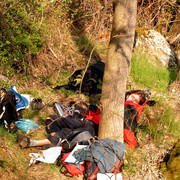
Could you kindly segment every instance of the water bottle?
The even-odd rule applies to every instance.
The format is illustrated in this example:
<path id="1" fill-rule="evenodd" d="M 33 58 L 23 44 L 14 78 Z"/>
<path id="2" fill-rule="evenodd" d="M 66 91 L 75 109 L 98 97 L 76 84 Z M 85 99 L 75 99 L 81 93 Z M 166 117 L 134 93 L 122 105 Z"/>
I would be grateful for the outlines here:
<path id="1" fill-rule="evenodd" d="M 54 105 L 56 109 L 57 110 L 59 115 L 62 116 L 64 115 L 64 113 L 61 107 L 61 105 L 56 102 L 55 101 Z"/>

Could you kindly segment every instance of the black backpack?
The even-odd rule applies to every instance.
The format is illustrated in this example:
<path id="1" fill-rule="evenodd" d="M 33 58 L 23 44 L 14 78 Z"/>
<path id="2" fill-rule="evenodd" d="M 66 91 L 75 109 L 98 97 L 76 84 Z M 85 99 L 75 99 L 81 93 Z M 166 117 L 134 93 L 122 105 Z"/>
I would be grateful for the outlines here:
<path id="1" fill-rule="evenodd" d="M 93 138 L 91 134 L 87 131 L 79 130 L 73 130 L 75 131 L 71 131 L 73 132 L 69 134 L 66 139 L 64 139 L 61 143 L 63 144 L 61 144 L 63 149 L 65 152 L 69 152 L 73 150 L 72 149 L 76 146 L 75 145 L 78 143 L 82 145 L 89 145 L 91 139 L 92 141 L 93 139 Z"/>
<path id="2" fill-rule="evenodd" d="M 80 84 L 83 77 L 82 87 L 81 91 L 85 94 L 89 96 L 94 95 L 92 94 L 97 94 L 101 93 L 101 88 L 103 79 L 105 64 L 102 62 L 97 62 L 97 63 L 88 67 L 84 77 L 83 79 L 84 69 L 82 69 L 75 71 L 73 75 L 69 78 L 69 81 L 67 85 L 57 86 L 53 89 L 57 89 L 64 88 L 67 90 L 75 90 L 73 91 L 79 90 Z"/>
<path id="3" fill-rule="evenodd" d="M 16 108 L 16 100 L 15 95 L 14 93 L 10 91 L 6 91 L 5 89 L 1 88 L 0 91 L 0 124 L 3 124 L 4 128 L 8 130 L 10 132 L 14 131 L 16 129 L 15 124 L 12 129 L 11 127 L 12 123 L 13 123 L 18 120 L 18 118 Z"/>

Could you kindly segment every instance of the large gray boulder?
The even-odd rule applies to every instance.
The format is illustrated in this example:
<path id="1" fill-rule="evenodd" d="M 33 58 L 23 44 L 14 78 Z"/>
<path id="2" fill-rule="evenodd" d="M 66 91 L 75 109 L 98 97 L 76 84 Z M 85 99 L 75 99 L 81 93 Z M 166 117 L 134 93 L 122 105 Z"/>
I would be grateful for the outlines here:
<path id="1" fill-rule="evenodd" d="M 163 36 L 158 32 L 154 30 L 146 30 L 148 29 L 142 31 L 144 32 L 139 31 L 136 42 L 136 49 L 140 50 L 142 52 L 146 53 L 147 57 L 148 55 L 149 60 L 153 60 L 152 59 L 159 61 L 164 67 L 177 67 L 177 60 L 176 55 L 172 49 L 171 48 L 169 44 Z"/>

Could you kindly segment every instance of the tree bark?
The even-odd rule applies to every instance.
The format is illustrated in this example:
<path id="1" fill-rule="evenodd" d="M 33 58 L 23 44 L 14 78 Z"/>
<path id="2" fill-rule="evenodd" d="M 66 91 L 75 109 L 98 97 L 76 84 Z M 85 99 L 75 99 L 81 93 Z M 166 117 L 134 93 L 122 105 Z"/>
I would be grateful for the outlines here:
<path id="1" fill-rule="evenodd" d="M 113 20 L 111 36 L 107 57 L 105 64 L 105 69 L 103 81 L 101 100 L 102 109 L 100 117 L 99 132 L 99 139 L 105 138 L 109 138 L 117 140 L 123 143 L 123 136 L 124 102 L 126 87 L 126 83 L 128 74 L 130 70 L 131 59 L 135 32 L 136 17 L 137 7 L 137 0 L 115 0 L 113 4 Z"/>

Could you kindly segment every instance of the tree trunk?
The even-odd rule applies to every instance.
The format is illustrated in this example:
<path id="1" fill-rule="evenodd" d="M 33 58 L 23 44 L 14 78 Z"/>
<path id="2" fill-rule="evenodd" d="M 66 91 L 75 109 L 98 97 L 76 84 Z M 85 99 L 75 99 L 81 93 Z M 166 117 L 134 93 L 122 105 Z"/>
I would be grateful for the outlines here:
<path id="1" fill-rule="evenodd" d="M 105 69 L 103 81 L 101 100 L 102 109 L 100 118 L 99 131 L 99 139 L 105 138 L 109 138 L 117 140 L 123 143 L 123 136 L 124 102 L 126 87 L 126 83 L 128 74 L 130 70 L 131 59 L 134 39 L 135 31 L 136 18 L 137 6 L 137 0 L 115 0 L 113 6 L 113 22 L 110 42 L 107 57 L 105 64 Z"/>

